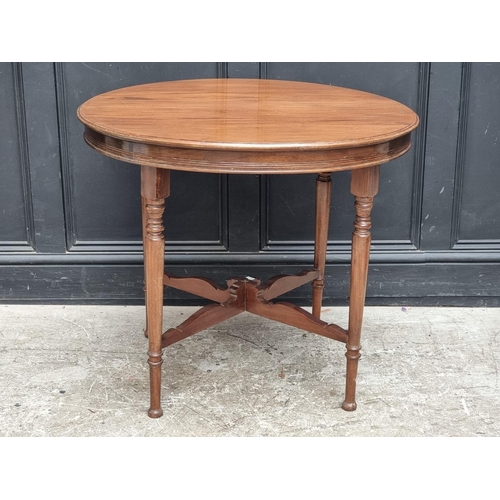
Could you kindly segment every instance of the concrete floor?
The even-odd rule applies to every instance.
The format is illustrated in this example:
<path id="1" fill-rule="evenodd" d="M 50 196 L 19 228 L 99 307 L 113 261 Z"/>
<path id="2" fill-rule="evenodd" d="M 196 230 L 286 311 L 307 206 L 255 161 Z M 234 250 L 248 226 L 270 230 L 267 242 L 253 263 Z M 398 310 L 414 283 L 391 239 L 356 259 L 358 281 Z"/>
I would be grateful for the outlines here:
<path id="1" fill-rule="evenodd" d="M 244 314 L 165 349 L 163 369 L 163 417 L 155 420 L 147 418 L 149 381 L 146 361 L 147 341 L 142 334 L 144 307 L 2 305 L 0 311 L 0 436 L 500 436 L 499 346 L 500 314 L 499 309 L 368 307 L 365 311 L 362 355 L 358 377 L 358 411 L 350 413 L 341 410 L 345 380 L 344 346 L 339 343 L 255 316 Z M 165 327 L 175 325 L 183 321 L 195 308 L 165 307 Z M 347 308 L 324 308 L 323 319 L 346 326 Z"/>

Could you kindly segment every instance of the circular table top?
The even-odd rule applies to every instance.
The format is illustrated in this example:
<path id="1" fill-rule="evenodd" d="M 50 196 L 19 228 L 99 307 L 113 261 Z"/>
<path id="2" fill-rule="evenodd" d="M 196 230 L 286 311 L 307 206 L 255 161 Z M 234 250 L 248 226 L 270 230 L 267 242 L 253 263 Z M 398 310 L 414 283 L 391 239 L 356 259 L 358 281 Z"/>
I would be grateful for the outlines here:
<path id="1" fill-rule="evenodd" d="M 215 172 L 254 173 L 290 173 L 328 171 L 357 168 L 386 162 L 405 153 L 410 147 L 410 132 L 418 126 L 418 116 L 409 108 L 395 101 L 376 95 L 345 88 L 301 82 L 249 79 L 201 79 L 153 83 L 124 88 L 98 95 L 80 106 L 77 116 L 86 127 L 85 138 L 88 144 L 104 154 L 129 162 L 175 169 Z"/>

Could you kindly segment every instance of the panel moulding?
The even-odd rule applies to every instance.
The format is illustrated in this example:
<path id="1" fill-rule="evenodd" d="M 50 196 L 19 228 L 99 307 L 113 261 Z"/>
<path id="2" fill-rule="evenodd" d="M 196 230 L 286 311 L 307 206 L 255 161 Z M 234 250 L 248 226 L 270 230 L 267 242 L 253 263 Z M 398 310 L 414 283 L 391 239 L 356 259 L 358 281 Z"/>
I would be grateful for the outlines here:
<path id="1" fill-rule="evenodd" d="M 28 147 L 28 141 L 26 120 L 24 90 L 22 67 L 22 63 L 12 63 L 14 96 L 16 111 L 16 125 L 18 133 L 20 165 L 23 198 L 24 216 L 26 232 L 26 241 L 0 241 L 0 252 L 33 252 L 35 248 L 34 214 L 31 193 L 31 182 Z"/>

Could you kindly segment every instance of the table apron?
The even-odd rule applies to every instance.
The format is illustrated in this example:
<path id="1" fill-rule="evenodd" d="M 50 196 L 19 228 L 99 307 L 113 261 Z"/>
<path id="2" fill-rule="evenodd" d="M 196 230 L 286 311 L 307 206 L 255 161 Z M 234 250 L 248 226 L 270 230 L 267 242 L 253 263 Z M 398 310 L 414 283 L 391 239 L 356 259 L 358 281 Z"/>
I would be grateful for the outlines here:
<path id="1" fill-rule="evenodd" d="M 288 174 L 329 172 L 367 167 L 385 163 L 405 154 L 411 147 L 410 133 L 385 143 L 354 147 L 345 147 L 337 149 L 285 150 L 263 150 L 193 149 L 169 147 L 128 141 L 104 135 L 86 127 L 84 138 L 88 145 L 102 154 L 116 159 L 135 164 L 169 169 L 213 173 L 258 174 Z"/>

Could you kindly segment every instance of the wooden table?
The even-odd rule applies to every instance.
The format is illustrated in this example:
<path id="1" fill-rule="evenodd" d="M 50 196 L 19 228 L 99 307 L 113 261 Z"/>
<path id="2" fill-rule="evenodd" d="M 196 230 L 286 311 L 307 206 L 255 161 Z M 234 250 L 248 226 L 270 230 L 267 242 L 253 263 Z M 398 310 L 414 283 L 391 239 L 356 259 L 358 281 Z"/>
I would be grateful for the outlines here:
<path id="1" fill-rule="evenodd" d="M 345 399 L 341 407 L 349 412 L 356 409 L 355 394 L 371 237 L 371 212 L 379 184 L 379 166 L 406 153 L 411 146 L 410 133 L 418 124 L 418 116 L 404 105 L 376 95 L 339 87 L 299 82 L 238 79 L 201 79 L 147 84 L 115 90 L 92 98 L 78 109 L 78 116 L 85 126 L 85 140 L 91 147 L 105 155 L 141 166 L 141 181 L 146 303 L 146 334 L 149 340 L 150 392 L 151 402 L 148 414 L 154 419 L 162 415 L 160 400 L 162 349 L 244 311 L 249 312 L 345 343 L 347 362 Z M 170 173 L 171 169 L 222 174 L 284 174 L 317 173 L 314 266 L 294 276 L 280 275 L 264 283 L 250 277 L 229 279 L 225 288 L 203 277 L 177 277 L 164 272 L 164 255 L 163 216 L 165 199 L 170 194 Z M 355 214 L 352 248 L 349 317 L 348 329 L 321 321 L 320 316 L 324 280 L 331 193 L 331 172 L 352 170 L 351 192 L 354 196 Z M 186 291 L 212 301 L 178 326 L 162 332 L 163 286 Z M 308 282 L 312 282 L 312 314 L 297 306 L 273 299 Z"/>

